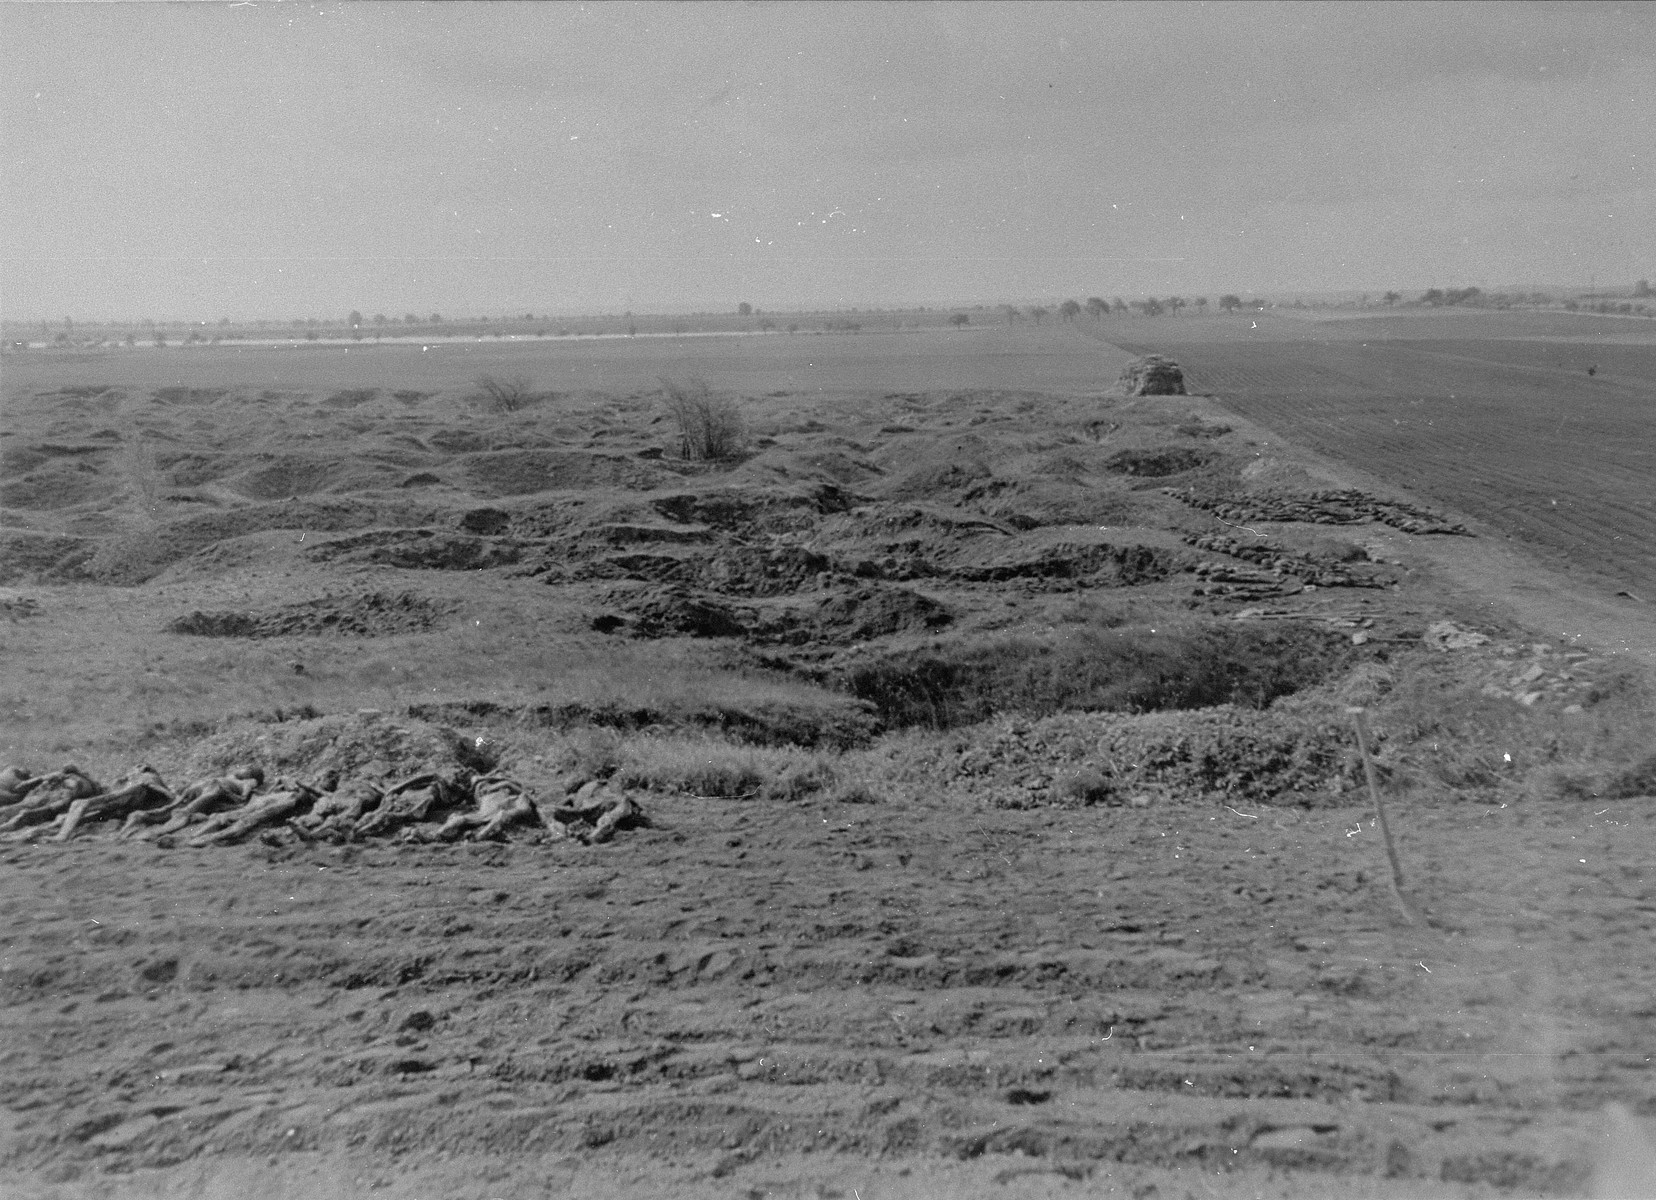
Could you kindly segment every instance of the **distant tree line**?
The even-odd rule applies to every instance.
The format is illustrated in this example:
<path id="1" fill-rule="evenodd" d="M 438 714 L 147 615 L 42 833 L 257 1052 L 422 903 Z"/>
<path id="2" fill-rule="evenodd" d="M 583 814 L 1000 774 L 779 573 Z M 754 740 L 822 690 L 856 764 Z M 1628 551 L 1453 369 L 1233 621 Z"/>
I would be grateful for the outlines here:
<path id="1" fill-rule="evenodd" d="M 1210 304 L 1209 297 L 1201 296 L 1190 299 L 1175 295 L 1162 298 L 1152 297 L 1129 302 L 1119 297 L 1109 300 L 1094 295 L 1083 301 L 1068 298 L 1057 305 L 1056 313 L 1066 322 L 1074 322 L 1084 312 L 1095 321 L 1102 321 L 1106 316 L 1134 313 L 1144 316 L 1155 317 L 1171 314 L 1175 316 L 1188 307 L 1194 307 L 1198 314 L 1206 314 Z M 1037 305 L 1021 311 L 1016 305 L 1001 305 L 1001 311 L 1010 326 L 1027 317 L 1037 326 L 1054 313 L 1052 309 Z M 1245 302 L 1236 294 L 1225 294 L 1218 299 L 1217 308 L 1228 313 L 1247 307 L 1263 307 L 1263 301 Z"/>
<path id="2" fill-rule="evenodd" d="M 1464 305 L 1477 305 L 1483 295 L 1481 289 L 1475 287 L 1443 289 L 1432 288 L 1423 293 L 1419 302 L 1430 307 Z"/>

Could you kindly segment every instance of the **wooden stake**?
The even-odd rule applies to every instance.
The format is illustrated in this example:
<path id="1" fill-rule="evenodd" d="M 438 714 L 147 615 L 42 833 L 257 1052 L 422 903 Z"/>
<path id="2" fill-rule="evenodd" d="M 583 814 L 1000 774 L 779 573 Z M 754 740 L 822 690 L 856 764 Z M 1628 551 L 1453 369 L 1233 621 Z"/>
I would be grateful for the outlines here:
<path id="1" fill-rule="evenodd" d="M 1369 748 L 1369 734 L 1363 708 L 1353 708 L 1348 710 L 1353 716 L 1367 784 L 1383 839 L 1391 871 L 1391 891 L 1406 922 L 1415 923 L 1416 917 L 1404 891 L 1405 884 L 1403 874 L 1387 818 Z"/>

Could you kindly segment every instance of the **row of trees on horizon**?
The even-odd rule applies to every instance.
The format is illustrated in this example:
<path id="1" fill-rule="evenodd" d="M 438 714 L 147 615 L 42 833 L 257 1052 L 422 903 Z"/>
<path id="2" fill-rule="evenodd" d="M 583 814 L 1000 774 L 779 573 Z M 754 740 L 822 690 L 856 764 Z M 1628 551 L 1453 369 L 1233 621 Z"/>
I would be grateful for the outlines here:
<path id="1" fill-rule="evenodd" d="M 483 336 L 506 329 L 543 336 L 567 336 L 585 324 L 625 321 L 619 332 L 639 333 L 638 321 L 663 326 L 659 332 L 687 333 L 693 322 L 755 320 L 738 328 L 769 332 L 784 327 L 792 334 L 803 325 L 776 312 L 769 314 L 744 300 L 734 312 L 636 317 L 632 314 L 559 319 L 532 313 L 446 318 L 441 313 L 367 316 L 355 309 L 343 318 L 269 318 L 241 321 L 221 316 L 215 325 L 208 322 L 148 320 L 80 323 L 80 329 L 121 329 L 129 346 L 140 336 L 165 344 L 163 329 L 188 342 L 233 340 L 253 330 L 278 334 L 285 329 L 310 340 L 320 339 L 322 330 L 346 328 L 353 338 L 453 334 Z M 825 332 L 856 332 L 864 325 L 842 314 L 898 316 L 917 313 L 960 327 L 973 323 L 970 313 L 995 314 L 1010 326 L 1026 321 L 1041 326 L 1050 316 L 1071 323 L 1084 316 L 1100 322 L 1111 316 L 1178 317 L 1187 309 L 1201 315 L 1214 308 L 1225 314 L 1279 306 L 1268 299 L 1226 293 L 1213 304 L 1208 297 L 1148 297 L 1134 301 L 1096 296 L 1023 306 L 1011 304 L 952 307 L 850 308 L 816 311 L 835 314 L 822 327 Z M 1377 302 L 1385 307 L 1553 308 L 1623 315 L 1656 316 L 1656 308 L 1638 301 L 1656 299 L 1648 280 L 1640 279 L 1630 291 L 1597 291 L 1559 296 L 1543 292 L 1487 292 L 1475 286 L 1458 288 L 1430 287 L 1411 299 L 1394 290 L 1383 293 Z M 8 345 L 21 346 L 17 335 L 34 326 L 47 345 L 75 345 L 77 321 L 67 316 L 60 322 L 6 322 Z M 1367 294 L 1332 307 L 1369 308 L 1376 306 Z M 1297 309 L 1326 306 L 1297 300 L 1288 305 Z M 893 322 L 893 328 L 918 328 L 924 322 Z M 788 317 L 806 317 L 790 311 Z"/>

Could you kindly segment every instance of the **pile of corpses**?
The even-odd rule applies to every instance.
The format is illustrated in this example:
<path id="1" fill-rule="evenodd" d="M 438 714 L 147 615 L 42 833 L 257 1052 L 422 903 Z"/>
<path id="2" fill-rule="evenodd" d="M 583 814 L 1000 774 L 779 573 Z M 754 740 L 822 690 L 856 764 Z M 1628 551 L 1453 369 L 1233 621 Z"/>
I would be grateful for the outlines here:
<path id="1" fill-rule="evenodd" d="M 342 782 L 333 774 L 314 784 L 280 779 L 267 788 L 263 771 L 256 766 L 238 767 L 227 776 L 200 780 L 175 791 L 152 768 L 145 766 L 109 790 L 72 765 L 40 776 L 15 766 L 0 771 L 0 842 L 66 842 L 90 825 L 120 823 L 116 837 L 169 846 L 204 847 L 237 843 L 255 834 L 268 838 L 285 830 L 303 841 L 341 842 L 390 837 L 406 842 L 501 839 L 513 827 L 539 830 L 552 837 L 590 844 L 608 841 L 616 831 L 646 824 L 645 816 L 631 796 L 594 780 L 556 801 L 534 795 L 506 773 L 475 774 L 462 768 L 418 774 L 383 788 L 367 781 Z"/>
<path id="2" fill-rule="evenodd" d="M 1208 512 L 1230 524 L 1241 525 L 1251 522 L 1291 522 L 1339 525 L 1380 522 L 1412 534 L 1442 534 L 1472 536 L 1466 527 L 1432 511 L 1400 501 L 1382 500 L 1356 490 L 1331 490 L 1298 495 L 1207 496 L 1168 487 L 1161 492 Z"/>

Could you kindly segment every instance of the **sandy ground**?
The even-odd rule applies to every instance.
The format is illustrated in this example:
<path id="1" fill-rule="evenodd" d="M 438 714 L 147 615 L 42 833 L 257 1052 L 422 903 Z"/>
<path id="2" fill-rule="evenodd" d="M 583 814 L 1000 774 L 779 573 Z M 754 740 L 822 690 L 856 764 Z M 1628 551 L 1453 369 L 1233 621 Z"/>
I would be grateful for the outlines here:
<path id="1" fill-rule="evenodd" d="M 13 919 L 3 953 L 7 1196 L 1076 1195 L 1347 1195 L 1588 1194 L 1635 1137 L 1605 1102 L 1651 1111 L 1656 969 L 1649 952 L 1656 814 L 1647 803 L 1423 808 L 1396 815 L 1411 890 L 1434 924 L 1406 925 L 1391 907 L 1381 844 L 1366 809 L 1242 811 L 1177 800 L 1147 811 L 966 812 L 942 799 L 897 805 L 784 805 L 663 799 L 653 828 L 601 849 L 512 846 L 173 850 L 95 844 L 6 850 L 0 866 Z"/>

